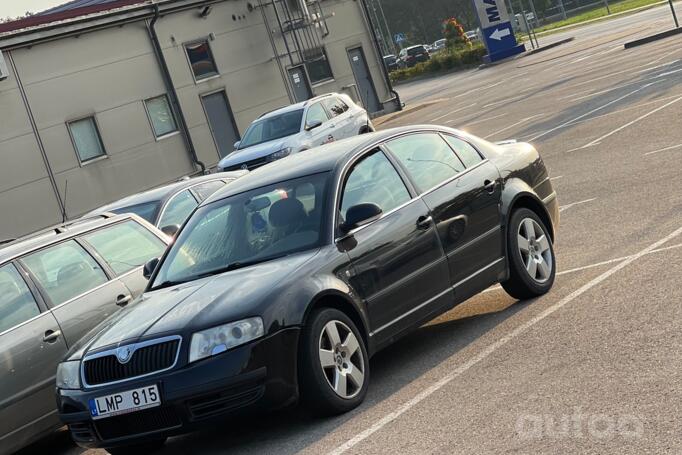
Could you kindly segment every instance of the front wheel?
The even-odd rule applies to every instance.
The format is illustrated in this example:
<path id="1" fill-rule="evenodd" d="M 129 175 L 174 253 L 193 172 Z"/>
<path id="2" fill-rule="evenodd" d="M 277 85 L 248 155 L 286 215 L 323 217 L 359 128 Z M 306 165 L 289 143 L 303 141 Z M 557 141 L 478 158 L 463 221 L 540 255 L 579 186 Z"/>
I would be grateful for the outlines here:
<path id="1" fill-rule="evenodd" d="M 547 228 L 535 212 L 525 208 L 517 209 L 512 215 L 508 228 L 508 260 L 510 267 L 510 278 L 501 284 L 506 292 L 513 297 L 521 300 L 536 297 L 547 293 L 552 287 L 556 272 L 556 262 L 552 242 L 548 234 Z"/>
<path id="2" fill-rule="evenodd" d="M 317 413 L 324 415 L 334 415 L 350 411 L 362 403 L 366 395 L 369 381 L 369 360 L 364 340 L 356 326 L 350 318 L 340 311 L 332 308 L 323 308 L 312 313 L 303 333 L 301 348 L 301 360 L 299 366 L 299 385 L 303 402 Z"/>

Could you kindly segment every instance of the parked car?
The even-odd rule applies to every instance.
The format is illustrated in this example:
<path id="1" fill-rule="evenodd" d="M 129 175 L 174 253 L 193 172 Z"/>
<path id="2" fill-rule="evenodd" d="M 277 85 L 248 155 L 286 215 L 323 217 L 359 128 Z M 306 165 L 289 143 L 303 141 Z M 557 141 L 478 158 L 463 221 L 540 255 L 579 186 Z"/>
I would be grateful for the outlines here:
<path id="1" fill-rule="evenodd" d="M 101 207 L 89 213 L 86 217 L 109 212 L 118 214 L 127 213 L 134 213 L 160 229 L 165 233 L 172 237 L 190 214 L 200 203 L 222 187 L 248 172 L 244 171 L 234 171 L 236 172 L 208 175 L 190 179 L 186 178 L 177 182 L 127 197 Z"/>
<path id="2" fill-rule="evenodd" d="M 265 114 L 251 124 L 241 141 L 235 144 L 235 151 L 223 158 L 218 165 L 219 170 L 228 171 L 243 169 L 251 170 L 298 152 L 341 139 L 375 131 L 366 111 L 347 96 L 342 94 L 327 94 Z"/>
<path id="3" fill-rule="evenodd" d="M 402 67 L 410 68 L 414 66 L 418 63 L 425 62 L 429 60 L 430 56 L 428 52 L 423 45 L 416 45 L 401 50 L 399 57 Z"/>
<path id="4" fill-rule="evenodd" d="M 352 138 L 295 155 L 253 172 L 214 194 L 196 210 L 161 260 L 152 260 L 145 268 L 151 279 L 143 298 L 108 320 L 104 326 L 73 348 L 58 370 L 59 417 L 68 424 L 75 441 L 85 447 L 104 447 L 124 453 L 136 444 L 161 445 L 167 436 L 203 427 L 224 416 L 280 407 L 294 403 L 299 397 L 321 414 L 335 414 L 351 410 L 364 400 L 370 378 L 370 357 L 406 333 L 499 281 L 509 294 L 522 300 L 549 292 L 555 276 L 554 238 L 559 216 L 557 198 L 539 153 L 530 144 L 495 145 L 458 130 L 432 126 L 413 126 Z"/>
<path id="5" fill-rule="evenodd" d="M 148 260 L 163 253 L 169 241 L 168 237 L 137 216 L 107 214 L 58 226 L 12 241 L 1 242 L 0 251 L 0 453 L 8 453 L 19 449 L 60 426 L 54 399 L 55 376 L 58 363 L 82 336 L 141 294 L 147 283 L 142 267 Z"/>
<path id="6" fill-rule="evenodd" d="M 441 50 L 446 49 L 445 48 L 447 44 L 447 40 L 445 39 L 440 39 L 436 41 L 435 41 L 432 46 L 433 52 L 437 52 Z"/>
<path id="7" fill-rule="evenodd" d="M 383 57 L 384 64 L 386 67 L 388 71 L 394 71 L 398 69 L 398 61 L 396 56 L 392 54 Z"/>
<path id="8" fill-rule="evenodd" d="M 476 30 L 473 30 L 465 32 L 465 36 L 472 42 L 475 42 L 480 41 L 480 37 L 478 31 Z"/>

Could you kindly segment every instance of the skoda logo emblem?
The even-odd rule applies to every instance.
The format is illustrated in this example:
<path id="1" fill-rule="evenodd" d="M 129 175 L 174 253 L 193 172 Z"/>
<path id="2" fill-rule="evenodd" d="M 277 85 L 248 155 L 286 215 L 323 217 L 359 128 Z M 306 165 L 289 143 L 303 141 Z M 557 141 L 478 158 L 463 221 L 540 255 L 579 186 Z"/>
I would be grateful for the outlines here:
<path id="1" fill-rule="evenodd" d="M 127 363 L 130 359 L 132 354 L 132 351 L 130 347 L 126 346 L 125 347 L 121 347 L 116 350 L 116 356 L 119 362 L 119 363 L 123 364 Z"/>

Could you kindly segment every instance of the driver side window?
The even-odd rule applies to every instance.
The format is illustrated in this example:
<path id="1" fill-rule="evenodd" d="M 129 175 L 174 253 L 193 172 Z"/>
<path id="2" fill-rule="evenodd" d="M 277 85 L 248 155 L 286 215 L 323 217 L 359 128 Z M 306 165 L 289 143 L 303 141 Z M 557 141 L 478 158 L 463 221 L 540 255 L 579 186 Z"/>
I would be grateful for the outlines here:
<path id="1" fill-rule="evenodd" d="M 410 195 L 403 181 L 391 163 L 381 151 L 377 150 L 357 163 L 348 175 L 344 188 L 341 203 L 341 215 L 345 220 L 348 209 L 355 205 L 363 203 L 373 203 L 379 206 L 385 213 L 409 201 Z"/>
<path id="2" fill-rule="evenodd" d="M 321 102 L 319 102 L 310 106 L 307 113 L 306 120 L 306 125 L 309 126 L 313 124 L 318 121 L 321 123 L 325 123 L 328 119 L 327 114 Z"/>

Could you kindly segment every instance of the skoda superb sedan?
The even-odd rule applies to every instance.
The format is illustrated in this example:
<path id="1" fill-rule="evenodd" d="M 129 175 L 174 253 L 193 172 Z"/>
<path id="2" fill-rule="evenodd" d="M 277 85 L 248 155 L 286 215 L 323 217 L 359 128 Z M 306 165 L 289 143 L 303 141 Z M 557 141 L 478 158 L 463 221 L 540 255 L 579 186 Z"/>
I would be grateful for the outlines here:
<path id="1" fill-rule="evenodd" d="M 161 259 L 150 261 L 144 269 L 152 278 L 143 296 L 111 318 L 72 349 L 57 373 L 59 414 L 80 446 L 127 450 L 132 446 L 162 444 L 167 436 L 206 426 L 212 419 L 286 406 L 302 400 L 319 413 L 334 414 L 350 410 L 362 403 L 370 383 L 370 356 L 403 335 L 497 282 L 519 300 L 548 293 L 555 278 L 554 238 L 559 216 L 556 196 L 540 154 L 529 144 L 495 145 L 457 130 L 431 126 L 418 126 L 365 135 L 292 156 L 252 172 L 214 194 L 195 211 Z"/>

